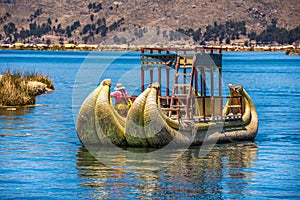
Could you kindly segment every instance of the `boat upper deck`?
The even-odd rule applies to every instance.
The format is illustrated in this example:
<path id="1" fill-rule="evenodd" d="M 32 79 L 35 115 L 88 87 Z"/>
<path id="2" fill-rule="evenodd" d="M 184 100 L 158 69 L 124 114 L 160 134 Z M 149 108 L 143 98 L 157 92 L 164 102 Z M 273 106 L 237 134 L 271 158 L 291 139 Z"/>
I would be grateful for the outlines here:
<path id="1" fill-rule="evenodd" d="M 161 106 L 168 116 L 175 119 L 181 117 L 188 120 L 209 121 L 221 119 L 235 120 L 240 118 L 243 112 L 242 100 L 240 96 L 235 97 L 225 96 L 222 95 L 222 48 L 199 47 L 194 48 L 143 48 L 140 55 L 141 61 L 141 90 L 145 91 L 145 86 L 155 82 L 159 83 L 162 89 L 157 92 L 161 103 Z M 228 113 L 223 113 L 224 99 L 234 103 L 232 106 L 232 112 Z M 145 83 L 146 80 L 150 82 Z"/>

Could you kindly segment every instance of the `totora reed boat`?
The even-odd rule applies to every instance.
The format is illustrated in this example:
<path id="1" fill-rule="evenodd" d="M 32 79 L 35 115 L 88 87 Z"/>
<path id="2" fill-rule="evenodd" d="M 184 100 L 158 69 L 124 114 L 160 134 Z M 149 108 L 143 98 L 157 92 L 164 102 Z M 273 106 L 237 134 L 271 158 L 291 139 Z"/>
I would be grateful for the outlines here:
<path id="1" fill-rule="evenodd" d="M 141 49 L 141 94 L 129 97 L 133 102 L 126 117 L 121 116 L 114 108 L 110 95 L 112 83 L 110 79 L 103 80 L 99 86 L 89 95 L 83 103 L 78 115 L 76 131 L 80 141 L 85 145 L 105 145 L 112 144 L 122 147 L 160 147 L 171 144 L 176 146 L 187 145 L 199 145 L 205 143 L 224 143 L 228 142 L 253 140 L 256 136 L 258 129 L 258 117 L 254 104 L 245 89 L 241 86 L 229 85 L 230 96 L 222 96 L 222 53 L 220 48 L 207 48 L 199 47 L 192 49 L 180 49 L 146 48 Z M 146 88 L 145 86 L 146 74 L 150 81 Z"/>

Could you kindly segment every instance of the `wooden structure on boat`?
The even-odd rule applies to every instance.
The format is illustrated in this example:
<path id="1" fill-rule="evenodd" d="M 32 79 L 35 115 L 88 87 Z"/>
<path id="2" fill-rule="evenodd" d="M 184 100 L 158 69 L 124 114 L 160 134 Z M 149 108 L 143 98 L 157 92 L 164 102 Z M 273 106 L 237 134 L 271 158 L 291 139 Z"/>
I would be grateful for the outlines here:
<path id="1" fill-rule="evenodd" d="M 142 48 L 140 56 L 141 60 L 141 93 L 137 96 L 130 97 L 133 101 L 126 117 L 120 116 L 111 103 L 110 95 L 112 80 L 106 79 L 89 95 L 83 103 L 79 112 L 76 126 L 78 138 L 85 145 L 111 145 L 131 147 L 159 147 L 169 145 L 176 146 L 187 145 L 199 145 L 205 142 L 218 143 L 237 141 L 253 140 L 256 136 L 258 128 L 258 117 L 254 104 L 245 89 L 241 86 L 229 85 L 230 95 L 225 97 L 222 93 L 222 53 L 220 48 L 205 48 L 187 49 Z"/>
<path id="2" fill-rule="evenodd" d="M 145 48 L 141 50 L 141 90 L 145 91 L 145 75 L 148 75 L 150 83 L 158 82 L 161 88 L 165 88 L 164 92 L 159 91 L 158 95 L 161 103 L 162 109 L 173 119 L 200 121 L 232 120 L 241 118 L 242 114 L 242 96 L 222 96 L 222 53 L 221 48 L 215 48 L 201 47 L 192 49 L 174 49 L 152 48 Z M 224 99 L 228 100 L 233 98 L 234 105 L 228 105 L 231 109 L 230 115 L 227 116 L 223 114 L 223 106 Z M 164 70 L 165 77 L 162 76 Z"/>

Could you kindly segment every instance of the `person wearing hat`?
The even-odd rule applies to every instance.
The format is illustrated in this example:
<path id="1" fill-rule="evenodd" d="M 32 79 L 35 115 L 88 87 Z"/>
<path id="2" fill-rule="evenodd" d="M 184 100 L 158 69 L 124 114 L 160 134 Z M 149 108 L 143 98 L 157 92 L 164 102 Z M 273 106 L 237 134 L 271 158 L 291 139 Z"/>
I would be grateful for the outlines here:
<path id="1" fill-rule="evenodd" d="M 110 96 L 115 99 L 115 108 L 118 112 L 121 115 L 125 117 L 127 116 L 127 113 L 129 109 L 131 104 L 124 86 L 120 83 L 118 83 L 114 89 L 114 92 L 111 93 Z"/>

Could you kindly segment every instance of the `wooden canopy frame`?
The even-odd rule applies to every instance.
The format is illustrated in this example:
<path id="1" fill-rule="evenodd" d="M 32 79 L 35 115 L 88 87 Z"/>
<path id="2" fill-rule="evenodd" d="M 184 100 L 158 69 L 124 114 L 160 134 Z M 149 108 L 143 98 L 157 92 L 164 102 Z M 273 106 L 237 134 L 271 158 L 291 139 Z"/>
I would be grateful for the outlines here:
<path id="1" fill-rule="evenodd" d="M 149 71 L 150 84 L 154 82 L 154 73 L 157 73 L 157 81 L 161 87 L 166 87 L 166 91 L 163 95 L 160 89 L 158 95 L 160 99 L 166 99 L 168 105 L 172 99 L 176 99 L 174 92 L 174 88 L 171 95 L 170 88 L 170 70 L 172 69 L 179 73 L 177 69 L 182 68 L 184 79 L 182 84 L 187 86 L 188 82 L 186 78 L 188 76 L 185 65 L 191 65 L 193 71 L 191 77 L 190 85 L 194 89 L 193 94 L 193 99 L 202 99 L 202 115 L 207 115 L 206 106 L 205 106 L 209 98 L 211 107 L 209 112 L 213 116 L 215 115 L 222 116 L 223 99 L 222 94 L 222 48 L 204 47 L 197 47 L 195 48 L 145 48 L 141 49 L 141 87 L 142 93 L 145 89 L 145 73 L 148 69 Z M 217 89 L 216 87 L 214 78 L 216 68 L 217 69 L 218 81 Z M 210 95 L 207 94 L 207 79 L 210 79 Z M 166 77 L 164 82 L 162 79 L 162 70 L 165 70 Z M 178 84 L 174 76 L 174 83 Z M 215 88 L 218 91 L 215 94 Z M 209 76 L 206 75 L 208 71 Z"/>

